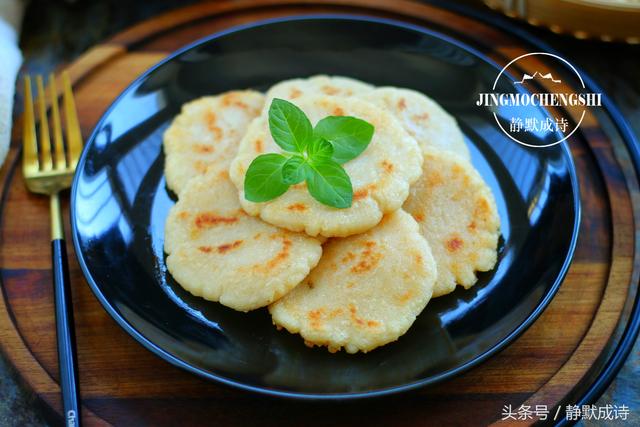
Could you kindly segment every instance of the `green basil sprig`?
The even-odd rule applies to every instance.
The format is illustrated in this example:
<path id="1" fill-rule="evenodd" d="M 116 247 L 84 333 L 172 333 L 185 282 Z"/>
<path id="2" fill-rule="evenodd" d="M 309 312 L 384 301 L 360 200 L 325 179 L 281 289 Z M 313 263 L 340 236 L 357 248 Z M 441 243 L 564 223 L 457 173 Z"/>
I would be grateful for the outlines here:
<path id="1" fill-rule="evenodd" d="M 260 155 L 253 160 L 246 172 L 244 184 L 245 199 L 254 202 L 265 202 L 276 198 L 285 193 L 290 186 L 306 181 L 308 190 L 312 197 L 326 205 L 337 208 L 347 208 L 351 206 L 353 197 L 353 190 L 350 178 L 341 165 L 361 154 L 368 147 L 374 132 L 374 126 L 366 121 L 353 117 L 341 116 L 328 116 L 319 121 L 314 128 L 305 113 L 293 103 L 275 97 L 269 108 L 269 126 L 271 134 L 276 144 L 284 150 L 284 154 L 272 153 Z"/>

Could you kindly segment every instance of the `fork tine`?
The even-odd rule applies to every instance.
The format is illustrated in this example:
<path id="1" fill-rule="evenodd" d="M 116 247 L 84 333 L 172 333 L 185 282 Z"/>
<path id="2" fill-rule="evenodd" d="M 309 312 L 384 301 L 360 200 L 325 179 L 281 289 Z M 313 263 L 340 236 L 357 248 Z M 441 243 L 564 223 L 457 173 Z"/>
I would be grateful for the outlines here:
<path id="1" fill-rule="evenodd" d="M 43 81 L 41 74 L 36 76 L 37 94 L 37 102 L 39 117 L 39 140 L 40 160 L 40 168 L 44 171 L 48 171 L 52 169 L 53 165 L 51 151 L 51 145 L 47 115 L 46 99 Z"/>
<path id="2" fill-rule="evenodd" d="M 24 147 L 23 154 L 23 172 L 25 176 L 32 174 L 37 173 L 39 166 L 37 147 L 33 101 L 30 76 L 26 75 L 24 80 L 25 82 L 24 107 L 23 140 Z"/>
<path id="3" fill-rule="evenodd" d="M 63 71 L 63 86 L 64 108 L 64 113 L 66 121 L 66 129 L 67 143 L 69 150 L 69 166 L 71 170 L 75 169 L 81 153 L 83 144 L 78 118 L 69 75 L 67 71 Z"/>
<path id="4" fill-rule="evenodd" d="M 66 159 L 62 135 L 61 122 L 58 104 L 58 98 L 55 77 L 52 72 L 49 77 L 49 83 L 51 102 L 52 120 L 53 124 L 55 159 L 55 169 L 60 170 L 66 168 Z"/>

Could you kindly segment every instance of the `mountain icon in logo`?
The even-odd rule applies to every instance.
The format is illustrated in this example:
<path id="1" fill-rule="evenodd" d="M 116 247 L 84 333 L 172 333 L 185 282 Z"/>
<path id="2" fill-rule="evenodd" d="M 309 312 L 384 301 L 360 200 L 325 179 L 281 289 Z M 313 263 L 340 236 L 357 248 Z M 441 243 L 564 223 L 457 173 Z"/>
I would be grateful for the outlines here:
<path id="1" fill-rule="evenodd" d="M 553 75 L 551 73 L 543 74 L 540 73 L 536 71 L 533 75 L 528 75 L 530 74 L 525 73 L 520 81 L 515 81 L 514 84 L 523 84 L 528 80 L 532 80 L 536 77 L 540 78 L 538 79 L 543 79 L 550 80 L 555 83 L 559 83 L 562 81 L 558 79 L 554 79 Z"/>

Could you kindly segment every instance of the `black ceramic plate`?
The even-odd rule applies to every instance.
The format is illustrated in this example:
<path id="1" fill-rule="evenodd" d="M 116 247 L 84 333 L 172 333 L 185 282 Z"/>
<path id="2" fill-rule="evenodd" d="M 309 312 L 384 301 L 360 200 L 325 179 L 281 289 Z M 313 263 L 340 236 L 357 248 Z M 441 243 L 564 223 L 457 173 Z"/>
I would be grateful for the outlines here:
<path id="1" fill-rule="evenodd" d="M 79 164 L 72 191 L 72 221 L 74 242 L 82 269 L 97 298 L 120 325 L 140 343 L 169 362 L 210 379 L 256 391 L 296 397 L 364 397 L 404 390 L 449 378 L 477 364 L 508 344 L 534 321 L 555 294 L 567 270 L 576 243 L 579 218 L 579 193 L 572 159 L 564 144 L 544 149 L 528 148 L 512 142 L 498 127 L 491 113 L 473 104 L 478 92 L 488 92 L 500 68 L 477 52 L 442 35 L 396 22 L 367 18 L 321 16 L 264 22 L 215 35 L 176 53 L 140 77 L 114 102 L 91 136 Z M 274 328 L 266 309 L 244 314 L 195 297 L 182 290 L 167 272 L 163 252 L 163 226 L 174 199 L 166 189 L 163 174 L 162 134 L 183 103 L 197 97 L 239 88 L 265 89 L 277 81 L 319 73 L 351 76 L 378 85 L 393 85 L 415 89 L 432 97 L 457 118 L 467 138 L 475 165 L 495 193 L 502 225 L 499 261 L 494 271 L 480 275 L 477 286 L 431 301 L 407 334 L 394 343 L 365 354 L 329 354 L 325 349 L 307 349 L 300 337 Z"/>

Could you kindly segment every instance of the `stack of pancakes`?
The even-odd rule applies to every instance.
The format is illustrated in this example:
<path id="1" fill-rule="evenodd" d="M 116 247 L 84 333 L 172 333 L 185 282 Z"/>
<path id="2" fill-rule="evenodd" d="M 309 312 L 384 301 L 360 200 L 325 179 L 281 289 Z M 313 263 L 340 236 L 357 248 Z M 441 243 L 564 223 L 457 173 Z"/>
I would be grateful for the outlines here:
<path id="1" fill-rule="evenodd" d="M 408 89 L 374 86 L 346 77 L 315 76 L 310 78 L 287 80 L 272 86 L 265 95 L 254 91 L 234 91 L 189 102 L 174 120 L 164 137 L 166 182 L 178 198 L 166 221 L 165 242 L 168 269 L 179 284 L 191 293 L 242 312 L 268 306 L 275 325 L 301 335 L 307 344 L 327 346 L 330 351 L 365 352 L 398 339 L 408 330 L 430 299 L 453 292 L 458 284 L 468 289 L 477 282 L 476 272 L 492 270 L 496 262 L 500 223 L 492 192 L 470 162 L 469 152 L 455 119 L 425 95 Z M 292 186 L 285 194 L 269 202 L 253 203 L 243 197 L 244 174 L 253 159 L 262 154 L 281 151 L 270 136 L 267 111 L 273 98 L 287 99 L 303 109 L 313 124 L 327 116 L 355 116 L 372 124 L 376 129 L 370 144 L 361 155 L 343 165 L 351 179 L 354 191 L 352 207 L 340 210 L 321 204 L 310 196 L 304 183 Z"/>

